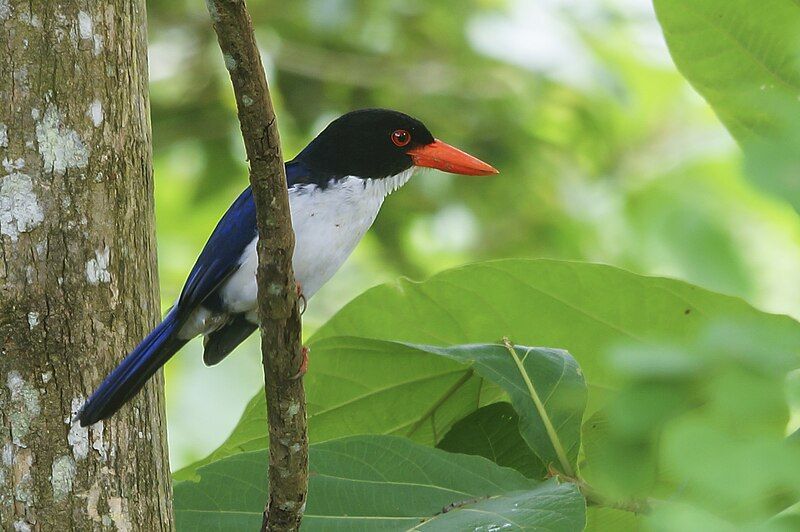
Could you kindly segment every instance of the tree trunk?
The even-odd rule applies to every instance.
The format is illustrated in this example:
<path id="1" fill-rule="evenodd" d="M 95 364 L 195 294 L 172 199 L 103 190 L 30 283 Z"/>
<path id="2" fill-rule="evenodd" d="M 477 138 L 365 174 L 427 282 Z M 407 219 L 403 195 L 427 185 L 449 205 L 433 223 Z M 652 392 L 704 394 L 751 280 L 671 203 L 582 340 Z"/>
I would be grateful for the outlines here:
<path id="1" fill-rule="evenodd" d="M 0 0 L 0 215 L 0 500 L 0 528 L 7 530 L 172 530 L 172 507 L 161 377 L 152 380 L 141 394 L 109 421 L 84 430 L 70 421 L 89 393 L 156 322 L 159 314 L 153 222 L 152 183 L 146 48 L 145 0 L 59 0 Z"/>

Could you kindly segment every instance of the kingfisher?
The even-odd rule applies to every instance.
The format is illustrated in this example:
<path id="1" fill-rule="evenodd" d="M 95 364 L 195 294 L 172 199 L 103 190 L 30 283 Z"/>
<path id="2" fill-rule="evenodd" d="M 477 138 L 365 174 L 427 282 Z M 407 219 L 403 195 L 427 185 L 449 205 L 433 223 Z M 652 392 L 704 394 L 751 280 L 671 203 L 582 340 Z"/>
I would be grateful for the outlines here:
<path id="1" fill-rule="evenodd" d="M 347 113 L 333 121 L 293 159 L 285 164 L 290 210 L 295 239 L 293 266 L 299 292 L 304 300 L 310 299 L 340 268 L 373 223 L 385 198 L 408 182 L 418 168 L 425 167 L 463 175 L 489 175 L 499 172 L 488 164 L 434 137 L 423 123 L 401 112 L 384 109 L 364 109 Z M 192 269 L 175 304 L 160 323 L 138 344 L 105 379 L 85 403 L 77 416 L 81 426 L 86 427 L 111 416 L 136 394 L 153 374 L 190 340 L 202 334 L 204 341 L 204 363 L 209 366 L 217 364 L 258 328 L 256 271 L 257 265 L 257 239 L 256 213 L 252 191 L 249 186 L 240 194 L 217 224 Z M 300 372 L 305 372 L 306 352 Z"/>

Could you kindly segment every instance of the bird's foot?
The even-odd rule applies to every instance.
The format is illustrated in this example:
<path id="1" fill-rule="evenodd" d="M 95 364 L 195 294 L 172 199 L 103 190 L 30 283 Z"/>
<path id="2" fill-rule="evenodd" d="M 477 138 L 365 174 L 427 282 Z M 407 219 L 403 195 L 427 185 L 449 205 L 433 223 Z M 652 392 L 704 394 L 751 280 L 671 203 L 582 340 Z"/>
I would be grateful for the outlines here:
<path id="1" fill-rule="evenodd" d="M 295 375 L 291 377 L 291 380 L 295 380 L 300 378 L 300 377 L 304 376 L 307 371 L 309 358 L 308 359 L 309 348 L 303 345 L 301 349 L 302 360 L 299 369 Z"/>
<path id="2" fill-rule="evenodd" d="M 296 281 L 296 294 L 301 305 L 300 313 L 301 317 L 305 311 L 307 306 L 307 302 L 306 298 L 303 293 L 301 283 L 298 281 Z"/>

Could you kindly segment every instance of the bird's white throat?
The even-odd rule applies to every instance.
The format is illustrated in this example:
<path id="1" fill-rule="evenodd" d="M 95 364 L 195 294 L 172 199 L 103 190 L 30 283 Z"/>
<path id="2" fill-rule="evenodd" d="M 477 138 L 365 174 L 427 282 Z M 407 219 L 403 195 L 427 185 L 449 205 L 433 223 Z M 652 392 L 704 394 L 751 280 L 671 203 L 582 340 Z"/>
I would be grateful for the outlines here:
<path id="1" fill-rule="evenodd" d="M 410 179 L 416 170 L 416 167 L 412 167 L 407 170 L 395 175 L 380 179 L 371 179 L 361 180 L 366 193 L 381 198 L 381 202 L 387 196 L 407 183 Z M 352 179 L 350 176 L 346 179 Z"/>

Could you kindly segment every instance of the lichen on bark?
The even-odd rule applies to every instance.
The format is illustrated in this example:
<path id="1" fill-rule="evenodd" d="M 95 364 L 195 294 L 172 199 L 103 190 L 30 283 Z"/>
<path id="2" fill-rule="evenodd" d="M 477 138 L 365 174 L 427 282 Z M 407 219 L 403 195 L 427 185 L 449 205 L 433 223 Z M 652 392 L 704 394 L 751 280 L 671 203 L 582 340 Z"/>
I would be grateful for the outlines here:
<path id="1" fill-rule="evenodd" d="M 0 528 L 15 530 L 172 530 L 172 505 L 160 376 L 112 419 L 85 430 L 72 422 L 76 410 L 104 377 L 159 318 L 154 239 L 144 0 L 96 2 L 85 0 L 38 1 L 0 0 L 0 291 Z"/>

